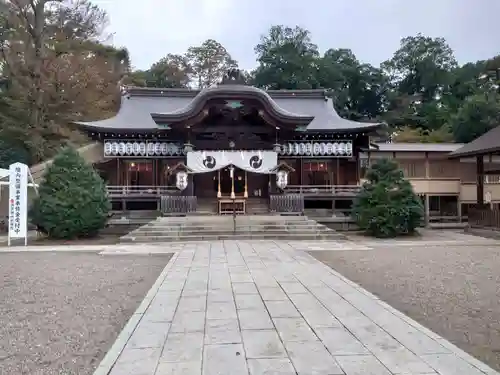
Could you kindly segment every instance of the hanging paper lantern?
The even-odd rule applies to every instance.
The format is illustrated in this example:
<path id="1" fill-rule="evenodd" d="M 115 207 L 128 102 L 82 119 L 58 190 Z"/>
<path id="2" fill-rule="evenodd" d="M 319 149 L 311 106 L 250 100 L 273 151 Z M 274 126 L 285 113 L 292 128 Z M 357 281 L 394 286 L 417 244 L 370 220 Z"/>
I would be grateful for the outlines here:
<path id="1" fill-rule="evenodd" d="M 334 155 L 338 155 L 339 153 L 339 146 L 338 142 L 334 142 L 336 143 L 333 143 L 333 153 Z"/>
<path id="2" fill-rule="evenodd" d="M 153 156 L 155 152 L 155 144 L 153 143 L 147 143 L 146 149 L 147 151 L 147 155 L 149 156 Z"/>
<path id="3" fill-rule="evenodd" d="M 125 143 L 121 142 L 122 143 L 119 143 L 118 147 L 118 151 L 120 155 L 124 155 L 126 152 L 126 147 Z"/>
<path id="4" fill-rule="evenodd" d="M 320 146 L 320 153 L 321 155 L 325 155 L 326 153 L 326 145 L 325 143 L 321 143 Z"/>
<path id="5" fill-rule="evenodd" d="M 104 145 L 104 155 L 106 155 L 107 156 L 112 154 L 112 144 L 109 142 L 105 142 Z"/>
<path id="6" fill-rule="evenodd" d="M 353 146 L 351 141 L 347 142 L 346 143 L 346 155 L 347 155 L 351 156 L 353 153 Z"/>
<path id="7" fill-rule="evenodd" d="M 138 142 L 134 142 L 132 145 L 132 147 L 134 155 L 139 155 L 140 151 L 139 143 Z"/>
<path id="8" fill-rule="evenodd" d="M 313 155 L 320 155 L 321 149 L 320 144 L 318 143 L 314 143 L 313 146 Z"/>
<path id="9" fill-rule="evenodd" d="M 306 151 L 306 155 L 312 155 L 313 152 L 313 148 L 312 143 L 306 143 Z"/>
<path id="10" fill-rule="evenodd" d="M 346 150 L 346 147 L 344 142 L 340 142 L 339 145 L 338 149 L 338 153 L 341 155 L 344 155 Z"/>
<path id="11" fill-rule="evenodd" d="M 304 143 L 300 143 L 299 146 L 299 154 L 301 155 L 305 155 L 306 153 L 306 144 Z"/>

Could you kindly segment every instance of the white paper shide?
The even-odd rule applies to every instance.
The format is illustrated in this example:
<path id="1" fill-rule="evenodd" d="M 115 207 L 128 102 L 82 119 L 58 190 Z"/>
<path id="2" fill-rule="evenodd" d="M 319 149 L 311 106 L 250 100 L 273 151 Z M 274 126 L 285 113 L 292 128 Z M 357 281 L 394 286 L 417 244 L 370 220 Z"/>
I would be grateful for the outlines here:
<path id="1" fill-rule="evenodd" d="M 15 163 L 10 165 L 9 172 L 9 244 L 11 239 L 20 238 L 27 238 L 27 196 L 28 174 L 28 166 L 22 163 Z"/>

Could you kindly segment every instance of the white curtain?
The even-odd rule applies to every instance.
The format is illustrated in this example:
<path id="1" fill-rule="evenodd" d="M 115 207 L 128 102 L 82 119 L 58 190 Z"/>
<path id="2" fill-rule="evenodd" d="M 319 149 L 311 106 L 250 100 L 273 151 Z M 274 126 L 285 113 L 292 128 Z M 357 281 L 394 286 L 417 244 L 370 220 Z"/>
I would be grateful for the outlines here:
<path id="1" fill-rule="evenodd" d="M 187 153 L 187 166 L 195 173 L 203 173 L 217 170 L 225 167 L 231 165 L 250 172 L 256 173 L 269 174 L 271 169 L 277 165 L 277 153 L 273 151 L 196 151 Z"/>

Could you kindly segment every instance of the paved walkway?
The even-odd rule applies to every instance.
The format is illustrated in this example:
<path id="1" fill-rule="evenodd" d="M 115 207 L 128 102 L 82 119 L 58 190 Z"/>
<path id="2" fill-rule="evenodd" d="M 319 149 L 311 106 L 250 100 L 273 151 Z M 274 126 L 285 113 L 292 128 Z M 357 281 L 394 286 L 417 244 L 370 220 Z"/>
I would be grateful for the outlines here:
<path id="1" fill-rule="evenodd" d="M 419 375 L 492 375 L 497 373 L 378 299 L 305 253 L 292 244 L 262 241 L 226 241 L 209 243 L 166 244 L 166 250 L 177 252 L 102 362 L 95 374 L 126 375 L 278 375 L 341 375 L 388 375 L 392 374 Z"/>

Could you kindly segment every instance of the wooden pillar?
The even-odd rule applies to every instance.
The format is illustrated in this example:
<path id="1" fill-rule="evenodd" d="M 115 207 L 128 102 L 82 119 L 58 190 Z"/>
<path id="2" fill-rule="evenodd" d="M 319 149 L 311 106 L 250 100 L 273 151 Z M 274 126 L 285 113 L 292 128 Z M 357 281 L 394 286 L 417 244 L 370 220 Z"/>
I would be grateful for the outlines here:
<path id="1" fill-rule="evenodd" d="M 221 198 L 221 181 L 220 183 L 221 176 L 220 169 L 218 169 L 218 188 L 217 197 L 220 198 Z"/>
<path id="2" fill-rule="evenodd" d="M 303 185 L 303 174 L 304 164 L 303 160 L 305 159 L 301 158 L 299 159 L 300 173 L 299 185 Z"/>
<path id="3" fill-rule="evenodd" d="M 340 185 L 339 180 L 340 182 L 340 164 L 338 156 L 336 159 L 336 178 L 335 185 Z"/>
<path id="4" fill-rule="evenodd" d="M 477 203 L 480 207 L 484 205 L 484 158 L 482 155 L 476 157 L 476 166 L 477 188 Z"/>
<path id="5" fill-rule="evenodd" d="M 244 198 L 248 198 L 248 190 L 247 181 L 248 175 L 246 170 L 245 169 L 244 176 L 245 180 L 244 193 Z"/>
<path id="6" fill-rule="evenodd" d="M 428 179 L 430 178 L 430 169 L 429 156 L 427 152 L 425 154 L 425 178 Z"/>
<path id="7" fill-rule="evenodd" d="M 118 158 L 116 158 L 117 165 L 116 169 L 115 184 L 119 186 L 123 184 L 122 179 L 120 173 L 120 159 Z"/>
<path id="8" fill-rule="evenodd" d="M 233 168 L 233 169 L 230 169 L 231 179 L 231 198 L 234 199 L 235 197 L 234 182 L 234 167 L 230 167 Z"/>
<path id="9" fill-rule="evenodd" d="M 430 221 L 430 198 L 428 194 L 425 194 L 424 207 L 425 223 L 425 227 L 429 227 Z"/>

